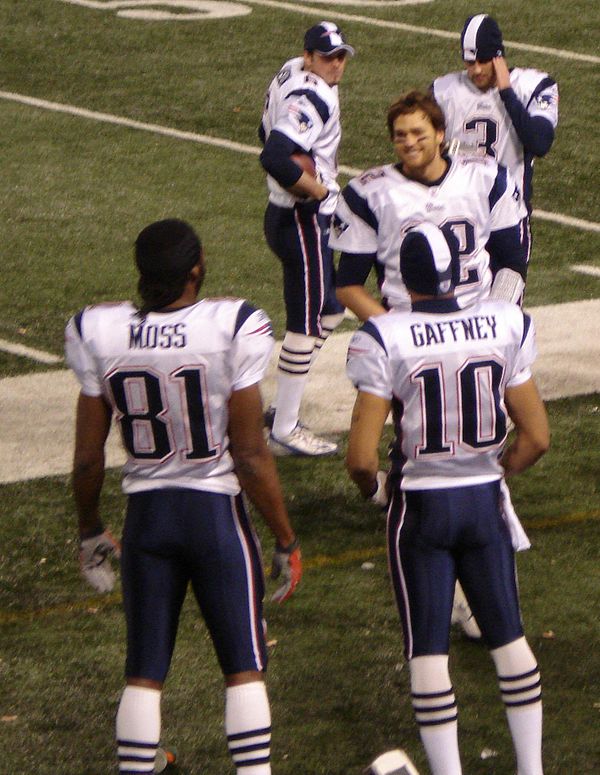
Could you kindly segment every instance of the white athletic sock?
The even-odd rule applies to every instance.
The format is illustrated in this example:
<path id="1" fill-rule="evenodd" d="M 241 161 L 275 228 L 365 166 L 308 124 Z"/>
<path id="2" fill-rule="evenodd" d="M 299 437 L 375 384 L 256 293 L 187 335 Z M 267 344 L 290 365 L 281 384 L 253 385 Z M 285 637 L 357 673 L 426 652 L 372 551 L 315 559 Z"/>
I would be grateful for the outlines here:
<path id="1" fill-rule="evenodd" d="M 540 673 L 534 656 L 525 638 L 521 637 L 511 643 L 490 652 L 496 666 L 502 699 L 505 705 L 507 718 L 517 759 L 518 775 L 543 775 L 542 756 L 542 710 Z"/>
<path id="2" fill-rule="evenodd" d="M 258 681 L 226 688 L 225 727 L 229 750 L 236 768 L 238 775 L 271 775 L 270 758 L 271 726 L 270 706 L 264 681 Z"/>
<path id="3" fill-rule="evenodd" d="M 315 337 L 307 336 L 290 332 L 286 332 L 278 361 L 276 407 L 274 422 L 272 431 L 275 438 L 282 439 L 291 433 L 298 423 L 301 403 L 308 376 L 312 356 L 315 345 Z"/>
<path id="4" fill-rule="evenodd" d="M 432 655 L 412 658 L 409 662 L 411 681 L 411 696 L 416 719 L 419 726 L 420 736 L 425 749 L 432 775 L 462 775 L 457 735 L 457 713 L 456 702 L 448 670 L 448 655 Z"/>
<path id="5" fill-rule="evenodd" d="M 122 694 L 116 718 L 116 733 L 120 772 L 153 773 L 157 747 L 159 743 L 161 726 L 160 704 L 161 698 L 161 691 L 149 688 L 136 686 L 126 686 Z"/>
<path id="6" fill-rule="evenodd" d="M 321 335 L 315 339 L 315 348 L 312 354 L 311 365 L 315 361 L 318 356 L 321 349 L 328 338 L 335 329 L 344 319 L 344 313 L 335 313 L 337 314 L 321 316 Z"/>

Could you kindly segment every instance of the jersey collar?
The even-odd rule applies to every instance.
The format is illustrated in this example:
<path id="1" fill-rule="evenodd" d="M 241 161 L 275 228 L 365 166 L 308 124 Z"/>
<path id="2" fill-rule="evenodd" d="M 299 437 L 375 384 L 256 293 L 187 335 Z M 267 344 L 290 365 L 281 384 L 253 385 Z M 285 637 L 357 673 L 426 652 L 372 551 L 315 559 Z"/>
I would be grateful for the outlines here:
<path id="1" fill-rule="evenodd" d="M 433 298 L 428 300 L 417 301 L 412 303 L 412 310 L 415 312 L 432 313 L 449 313 L 459 311 L 461 309 L 458 304 L 456 298 L 440 299 L 442 298 Z"/>

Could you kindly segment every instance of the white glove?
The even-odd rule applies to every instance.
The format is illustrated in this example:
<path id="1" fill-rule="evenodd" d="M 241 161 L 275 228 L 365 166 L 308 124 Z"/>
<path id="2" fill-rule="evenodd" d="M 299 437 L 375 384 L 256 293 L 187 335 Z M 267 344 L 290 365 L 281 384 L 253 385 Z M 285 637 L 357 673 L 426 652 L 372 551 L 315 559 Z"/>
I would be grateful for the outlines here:
<path id="1" fill-rule="evenodd" d="M 388 474 L 384 471 L 378 471 L 376 475 L 377 487 L 374 493 L 369 498 L 370 501 L 381 508 L 387 508 L 389 500 L 387 490 L 387 482 Z"/>
<path id="2" fill-rule="evenodd" d="M 118 541 L 106 530 L 100 534 L 80 541 L 80 553 L 79 557 L 81 572 L 87 582 L 99 592 L 111 592 L 115 583 L 115 574 L 111 562 L 111 557 L 120 558 L 120 546 Z"/>
<path id="3" fill-rule="evenodd" d="M 272 596 L 271 601 L 281 603 L 288 599 L 293 593 L 302 576 L 302 562 L 299 544 L 296 538 L 289 547 L 283 547 L 277 542 L 272 561 L 271 578 L 275 580 L 281 577 L 282 583 Z"/>
<path id="4" fill-rule="evenodd" d="M 489 299 L 502 300 L 517 304 L 520 302 L 525 288 L 525 283 L 519 273 L 506 267 L 501 269 L 496 273 L 489 296 Z"/>

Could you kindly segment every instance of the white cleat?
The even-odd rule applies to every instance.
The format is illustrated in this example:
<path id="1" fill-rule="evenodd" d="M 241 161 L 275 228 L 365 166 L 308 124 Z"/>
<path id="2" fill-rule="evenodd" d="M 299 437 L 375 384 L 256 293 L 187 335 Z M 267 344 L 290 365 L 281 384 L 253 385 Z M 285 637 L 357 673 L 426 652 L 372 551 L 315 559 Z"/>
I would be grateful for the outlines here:
<path id="1" fill-rule="evenodd" d="M 288 435 L 282 438 L 277 438 L 271 433 L 268 439 L 268 445 L 274 456 L 328 456 L 335 455 L 338 451 L 338 444 L 319 437 L 314 434 L 307 428 L 298 423 L 292 432 Z"/>
<path id="2" fill-rule="evenodd" d="M 456 581 L 455 592 L 452 612 L 451 623 L 460 626 L 467 637 L 473 640 L 481 640 L 482 634 L 474 615 L 471 610 L 461 585 Z"/>
<path id="3" fill-rule="evenodd" d="M 400 749 L 396 749 L 385 753 L 378 757 L 369 767 L 365 772 L 365 775 L 420 775 L 412 762 L 404 751 Z"/>

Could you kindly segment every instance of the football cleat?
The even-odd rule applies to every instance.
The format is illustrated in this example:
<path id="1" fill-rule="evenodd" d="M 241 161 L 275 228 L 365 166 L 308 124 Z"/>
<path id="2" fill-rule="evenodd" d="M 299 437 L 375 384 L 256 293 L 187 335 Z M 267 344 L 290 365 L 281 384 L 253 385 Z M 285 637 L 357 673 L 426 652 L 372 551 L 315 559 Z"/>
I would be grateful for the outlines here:
<path id="1" fill-rule="evenodd" d="M 473 640 L 481 640 L 482 634 L 474 615 L 472 612 L 461 586 L 457 580 L 455 588 L 455 592 L 452 612 L 451 623 L 460 626 L 467 637 Z"/>
<path id="2" fill-rule="evenodd" d="M 365 772 L 365 775 L 419 775 L 418 771 L 406 753 L 400 749 L 396 749 L 387 752 L 378 757 L 369 767 Z"/>
<path id="3" fill-rule="evenodd" d="M 167 768 L 176 763 L 177 759 L 177 753 L 175 749 L 162 746 L 157 748 L 153 773 L 163 773 Z"/>
<path id="4" fill-rule="evenodd" d="M 298 423 L 292 432 L 288 435 L 282 438 L 277 438 L 271 433 L 268 439 L 268 445 L 274 456 L 328 456 L 335 455 L 338 451 L 338 444 L 319 437 L 314 434 L 307 428 Z"/>

